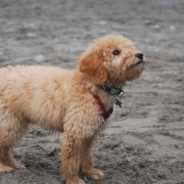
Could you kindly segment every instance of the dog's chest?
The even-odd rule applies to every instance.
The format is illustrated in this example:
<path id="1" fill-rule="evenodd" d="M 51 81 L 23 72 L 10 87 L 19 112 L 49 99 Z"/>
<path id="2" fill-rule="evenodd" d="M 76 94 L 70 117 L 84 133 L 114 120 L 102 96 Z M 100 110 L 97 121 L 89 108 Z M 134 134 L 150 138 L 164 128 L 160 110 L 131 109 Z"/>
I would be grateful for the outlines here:
<path id="1" fill-rule="evenodd" d="M 116 96 L 109 95 L 111 96 L 108 95 L 104 95 L 104 98 L 103 96 L 102 101 L 107 112 L 115 103 L 116 101 Z"/>
<path id="2" fill-rule="evenodd" d="M 113 110 L 113 107 L 116 101 L 116 97 L 111 95 L 112 96 L 106 95 L 104 95 L 102 99 L 101 97 L 102 100 L 101 100 L 105 108 L 106 112 L 106 114 L 100 114 L 99 117 L 98 122 L 100 128 L 106 121 L 106 119 L 108 119 L 110 117 Z M 110 111 L 112 112 L 109 112 Z"/>

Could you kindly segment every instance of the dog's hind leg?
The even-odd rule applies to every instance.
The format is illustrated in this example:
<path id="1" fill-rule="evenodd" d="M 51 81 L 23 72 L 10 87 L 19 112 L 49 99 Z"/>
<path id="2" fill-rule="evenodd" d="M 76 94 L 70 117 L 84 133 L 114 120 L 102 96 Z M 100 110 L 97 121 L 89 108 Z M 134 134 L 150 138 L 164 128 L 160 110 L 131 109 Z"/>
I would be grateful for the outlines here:
<path id="1" fill-rule="evenodd" d="M 15 160 L 12 151 L 13 151 L 13 147 L 17 141 L 19 141 L 24 133 L 27 131 L 28 127 L 28 122 L 24 121 L 21 121 L 20 118 L 18 118 L 9 113 L 8 109 L 4 108 L 0 108 L 0 173 L 9 172 L 13 171 L 12 170 L 11 168 L 7 167 L 7 166 L 19 168 L 24 168 L 24 165 L 19 162 Z"/>
<path id="2" fill-rule="evenodd" d="M 15 160 L 12 152 L 12 148 L 8 147 L 0 147 L 1 151 L 0 152 L 1 152 L 0 159 L 2 162 L 2 163 L 7 165 L 11 167 L 20 168 L 25 168 L 25 166 L 21 163 L 20 162 Z M 1 169 L 0 171 L 1 173 Z M 11 170 L 10 171 L 11 173 Z"/>
<path id="3" fill-rule="evenodd" d="M 0 163 L 0 173 L 9 173 L 13 171 L 13 169 L 12 168 L 5 165 L 1 162 Z"/>

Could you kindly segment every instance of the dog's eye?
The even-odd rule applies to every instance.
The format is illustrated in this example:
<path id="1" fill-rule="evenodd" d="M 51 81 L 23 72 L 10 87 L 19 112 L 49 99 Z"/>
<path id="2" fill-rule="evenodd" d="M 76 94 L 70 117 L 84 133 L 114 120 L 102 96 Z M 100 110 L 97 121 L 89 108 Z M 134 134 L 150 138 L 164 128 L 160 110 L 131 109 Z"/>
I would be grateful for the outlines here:
<path id="1" fill-rule="evenodd" d="M 119 50 L 115 50 L 114 52 L 113 50 L 113 55 L 119 55 L 121 52 Z"/>

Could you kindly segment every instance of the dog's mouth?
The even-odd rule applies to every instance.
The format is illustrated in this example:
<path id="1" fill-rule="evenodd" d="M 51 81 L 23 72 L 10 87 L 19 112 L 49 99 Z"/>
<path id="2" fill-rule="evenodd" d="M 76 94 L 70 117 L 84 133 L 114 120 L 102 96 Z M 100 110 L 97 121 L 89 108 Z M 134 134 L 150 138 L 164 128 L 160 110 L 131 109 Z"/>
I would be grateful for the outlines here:
<path id="1" fill-rule="evenodd" d="M 144 61 L 145 60 L 140 60 L 133 66 L 137 66 L 143 63 Z"/>
<path id="2" fill-rule="evenodd" d="M 139 67 L 140 65 L 140 67 L 146 64 L 147 63 L 146 60 L 138 60 L 138 61 L 130 66 L 130 68 Z"/>

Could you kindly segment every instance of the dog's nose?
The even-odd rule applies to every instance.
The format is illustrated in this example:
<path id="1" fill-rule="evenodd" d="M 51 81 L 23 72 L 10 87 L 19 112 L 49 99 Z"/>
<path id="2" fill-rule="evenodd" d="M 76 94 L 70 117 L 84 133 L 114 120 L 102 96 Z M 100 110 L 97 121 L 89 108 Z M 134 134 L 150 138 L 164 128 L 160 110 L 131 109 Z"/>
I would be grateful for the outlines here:
<path id="1" fill-rule="evenodd" d="M 136 53 L 135 56 L 136 57 L 141 60 L 143 60 L 143 56 L 145 56 L 141 53 Z"/>

